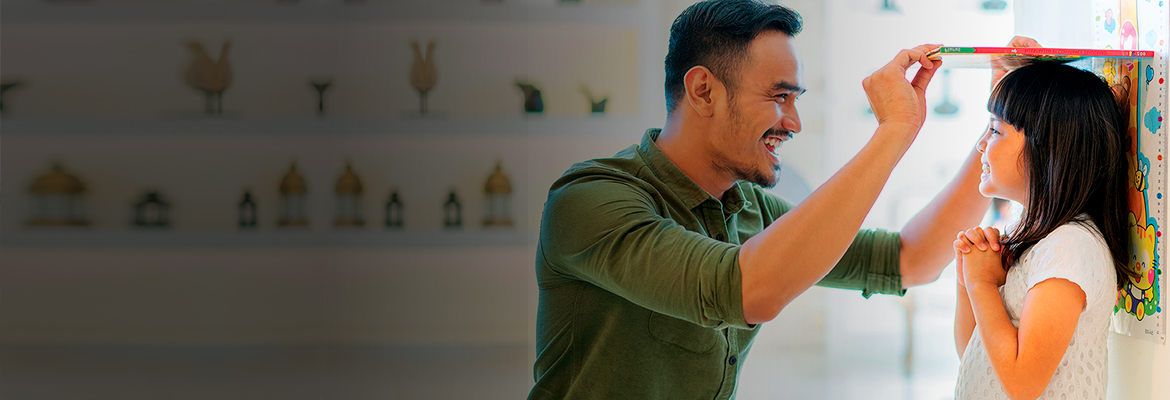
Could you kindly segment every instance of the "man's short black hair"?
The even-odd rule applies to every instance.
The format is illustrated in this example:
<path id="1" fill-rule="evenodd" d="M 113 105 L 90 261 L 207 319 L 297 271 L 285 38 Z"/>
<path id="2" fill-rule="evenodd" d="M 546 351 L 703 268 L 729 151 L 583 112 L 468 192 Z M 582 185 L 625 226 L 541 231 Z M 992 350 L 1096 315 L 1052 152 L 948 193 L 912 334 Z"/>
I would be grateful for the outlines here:
<path id="1" fill-rule="evenodd" d="M 746 58 L 750 42 L 765 30 L 775 30 L 791 36 L 798 34 L 803 26 L 801 16 L 795 11 L 783 6 L 766 4 L 756 0 L 707 0 L 692 5 L 680 14 L 672 24 L 668 52 L 665 62 L 665 92 L 668 112 L 674 109 L 675 105 L 685 94 L 684 79 L 686 72 L 696 66 L 704 66 L 726 85 L 730 98 L 737 80 L 728 78 L 735 75 Z"/>

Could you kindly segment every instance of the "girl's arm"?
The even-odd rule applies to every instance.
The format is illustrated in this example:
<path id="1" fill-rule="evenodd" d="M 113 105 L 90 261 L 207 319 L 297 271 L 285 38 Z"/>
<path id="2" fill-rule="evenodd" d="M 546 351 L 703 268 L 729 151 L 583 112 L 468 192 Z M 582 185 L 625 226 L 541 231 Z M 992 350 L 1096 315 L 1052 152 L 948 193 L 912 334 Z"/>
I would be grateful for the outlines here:
<path id="1" fill-rule="evenodd" d="M 973 332 L 975 326 L 975 322 L 963 277 L 963 252 L 960 247 L 962 240 L 961 238 L 956 240 L 953 246 L 955 250 L 955 259 L 957 271 L 956 275 L 957 279 L 957 297 L 955 314 L 954 335 L 956 349 L 958 357 L 962 359 Z"/>
<path id="2" fill-rule="evenodd" d="M 976 322 L 966 288 L 961 280 L 957 286 L 957 298 L 955 316 L 954 334 L 956 350 L 959 358 L 962 359 L 968 344 L 976 326 Z"/>
<path id="3" fill-rule="evenodd" d="M 991 364 L 1006 393 L 1011 399 L 1034 399 L 1040 396 L 1052 377 L 1069 344 L 1086 301 L 1085 293 L 1078 285 L 1061 278 L 1048 279 L 1033 286 L 1026 295 L 1018 329 L 1012 324 L 1004 307 L 998 287 L 1002 285 L 1005 273 L 998 252 L 974 249 L 964 256 L 966 286 L 975 322 L 975 328 L 979 330 Z"/>

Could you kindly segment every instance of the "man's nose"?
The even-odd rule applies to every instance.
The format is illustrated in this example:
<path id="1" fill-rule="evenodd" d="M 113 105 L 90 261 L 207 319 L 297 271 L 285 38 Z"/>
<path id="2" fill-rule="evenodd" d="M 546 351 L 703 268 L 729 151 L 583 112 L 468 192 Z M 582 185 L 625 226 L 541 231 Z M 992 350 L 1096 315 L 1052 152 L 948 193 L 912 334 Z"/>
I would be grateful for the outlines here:
<path id="1" fill-rule="evenodd" d="M 795 133 L 799 133 L 802 127 L 797 109 L 794 107 L 781 115 L 780 125 L 785 130 Z"/>

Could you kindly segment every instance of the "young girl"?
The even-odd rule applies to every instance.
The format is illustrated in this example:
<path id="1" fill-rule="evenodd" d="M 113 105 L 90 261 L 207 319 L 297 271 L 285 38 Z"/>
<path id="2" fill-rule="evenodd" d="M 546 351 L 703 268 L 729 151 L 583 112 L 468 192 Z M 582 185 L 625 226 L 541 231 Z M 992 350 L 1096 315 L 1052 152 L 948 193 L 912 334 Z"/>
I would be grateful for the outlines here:
<path id="1" fill-rule="evenodd" d="M 959 274 L 955 329 L 956 345 L 961 361 L 955 399 L 1105 399 L 1108 370 L 1106 340 L 1117 287 L 1132 273 L 1126 266 L 1128 257 L 1126 207 L 1125 119 L 1108 84 L 1092 73 L 1056 63 L 1038 63 L 1010 72 L 994 90 L 987 107 L 993 115 L 979 146 L 983 168 L 979 189 L 984 196 L 1004 198 L 1022 204 L 1024 210 L 1017 223 L 1009 225 L 1001 245 L 998 229 L 976 228 L 960 233 L 954 243 Z"/>

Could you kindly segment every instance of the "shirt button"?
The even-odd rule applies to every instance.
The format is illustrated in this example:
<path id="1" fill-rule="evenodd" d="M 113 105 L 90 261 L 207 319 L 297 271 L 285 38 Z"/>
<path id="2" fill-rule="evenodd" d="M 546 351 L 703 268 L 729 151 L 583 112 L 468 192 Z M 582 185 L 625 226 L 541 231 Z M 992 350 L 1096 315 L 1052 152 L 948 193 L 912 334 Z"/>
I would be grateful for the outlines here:
<path id="1" fill-rule="evenodd" d="M 737 361 L 737 359 L 735 356 L 731 356 L 728 361 L 729 363 L 729 365 L 735 365 Z"/>
<path id="2" fill-rule="evenodd" d="M 722 234 L 717 234 L 715 238 L 719 241 L 724 241 L 725 239 L 724 235 Z"/>

